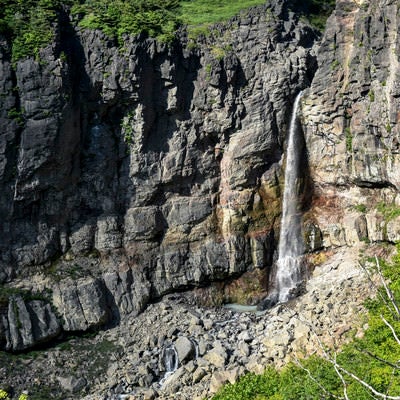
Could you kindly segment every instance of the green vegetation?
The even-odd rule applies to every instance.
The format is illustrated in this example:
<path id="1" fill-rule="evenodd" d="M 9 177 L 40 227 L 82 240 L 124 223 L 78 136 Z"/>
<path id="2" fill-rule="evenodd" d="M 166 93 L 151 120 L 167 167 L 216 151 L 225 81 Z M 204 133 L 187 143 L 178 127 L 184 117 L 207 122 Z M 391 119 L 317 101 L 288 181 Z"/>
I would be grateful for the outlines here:
<path id="1" fill-rule="evenodd" d="M 0 400 L 7 399 L 5 400 L 9 399 L 8 393 L 4 390 L 0 389 Z"/>
<path id="2" fill-rule="evenodd" d="M 393 262 L 389 264 L 381 262 L 383 278 L 389 283 L 387 289 L 383 288 L 379 289 L 377 299 L 370 300 L 365 304 L 368 309 L 368 328 L 362 338 L 356 338 L 349 344 L 343 347 L 341 351 L 320 348 L 325 353 L 324 357 L 313 356 L 296 364 L 292 363 L 279 371 L 269 366 L 262 375 L 248 374 L 242 377 L 237 383 L 223 387 L 213 398 L 213 400 L 312 400 L 345 398 L 345 392 L 348 400 L 367 400 L 373 398 L 386 398 L 372 393 L 371 389 L 387 396 L 400 396 L 400 347 L 397 336 L 400 332 L 400 313 L 396 306 L 400 301 L 400 277 L 398 273 L 400 266 L 400 246 L 398 246 L 398 255 L 393 258 Z"/>
<path id="3" fill-rule="evenodd" d="M 387 204 L 383 201 L 377 204 L 377 210 L 381 213 L 382 213 L 384 217 L 386 222 L 388 222 L 399 216 L 400 216 L 400 207 L 395 204 Z"/>
<path id="4" fill-rule="evenodd" d="M 301 13 L 308 18 L 311 24 L 319 30 L 322 31 L 325 29 L 326 20 L 332 12 L 334 10 L 336 1 L 334 0 L 304 0 L 300 2 L 294 2 L 294 10 Z"/>
<path id="5" fill-rule="evenodd" d="M 332 60 L 331 66 L 331 70 L 333 70 L 337 69 L 340 65 L 339 61 L 338 60 L 334 60 L 333 62 Z"/>
<path id="6" fill-rule="evenodd" d="M 206 27 L 209 25 L 219 22 L 225 21 L 237 14 L 242 10 L 257 5 L 265 4 L 266 0 L 220 0 L 216 1 L 210 0 L 183 0 L 181 3 L 181 8 L 182 12 L 181 16 L 182 22 L 194 28 L 201 26 Z"/>
<path id="7" fill-rule="evenodd" d="M 72 8 L 72 13 L 80 18 L 79 25 L 91 29 L 100 29 L 106 34 L 111 37 L 116 37 L 121 41 L 124 34 L 136 34 L 144 32 L 163 41 L 170 41 L 173 37 L 179 23 L 179 0 L 87 0 L 81 4 L 76 2 Z"/>
<path id="8" fill-rule="evenodd" d="M 357 212 L 363 213 L 365 214 L 367 210 L 367 208 L 365 204 L 358 204 L 353 206 L 354 210 L 359 211 Z"/>
<path id="9" fill-rule="evenodd" d="M 121 129 L 123 134 L 124 142 L 129 145 L 132 144 L 133 140 L 134 132 L 133 128 L 134 116 L 134 111 L 130 111 L 123 119 L 121 125 Z"/>
<path id="10" fill-rule="evenodd" d="M 40 300 L 45 301 L 49 301 L 49 296 L 50 298 L 51 293 L 37 293 L 22 289 L 3 285 L 0 285 L 0 308 L 8 305 L 9 298 L 13 296 L 20 296 L 26 301 Z"/>
<path id="11" fill-rule="evenodd" d="M 375 100 L 375 94 L 373 90 L 371 89 L 368 94 L 369 96 L 370 102 L 374 102 Z"/>
<path id="12" fill-rule="evenodd" d="M 19 126 L 23 126 L 25 122 L 24 113 L 26 111 L 22 110 L 18 110 L 15 108 L 11 108 L 8 112 L 8 117 L 14 120 Z"/>
<path id="13" fill-rule="evenodd" d="M 180 25 L 187 25 L 189 30 L 189 36 L 194 37 L 200 34 L 208 34 L 210 30 L 210 25 L 227 20 L 241 11 L 249 7 L 264 4 L 266 0 L 221 0 L 217 1 L 207 0 L 65 0 L 0 0 L 0 33 L 5 35 L 12 41 L 12 59 L 13 63 L 25 57 L 34 56 L 39 60 L 39 50 L 54 40 L 56 27 L 63 12 L 69 9 L 75 24 L 90 29 L 99 29 L 112 38 L 117 38 L 121 43 L 125 34 L 137 34 L 143 32 L 162 41 L 171 41 L 175 36 L 175 32 Z M 334 1 L 307 0 L 300 6 L 294 6 L 300 13 L 309 17 L 311 22 L 321 29 L 326 18 L 332 10 Z"/>
<path id="14" fill-rule="evenodd" d="M 54 34 L 53 24 L 57 19 L 63 2 L 59 0 L 0 0 L 0 33 L 10 37 L 12 41 L 12 58 L 13 62 L 28 56 L 34 56 L 38 58 L 40 49 L 52 41 Z"/>
<path id="15" fill-rule="evenodd" d="M 0 400 L 10 400 L 10 396 L 9 395 L 5 390 L 1 389 L 0 390 Z M 27 394 L 23 393 L 18 398 L 18 400 L 28 400 L 29 398 Z"/>
<path id="16" fill-rule="evenodd" d="M 346 151 L 348 152 L 352 152 L 353 146 L 353 136 L 349 127 L 345 128 L 345 133 L 346 147 Z"/>
<path id="17" fill-rule="evenodd" d="M 20 394 L 18 397 L 12 396 L 6 391 L 0 388 L 0 400 L 9 400 L 13 399 L 22 400 L 45 400 L 49 399 L 56 400 L 64 400 L 66 397 L 60 390 L 59 386 L 54 385 L 52 386 L 48 386 L 44 384 L 34 384 L 31 386 L 27 385 L 29 388 L 29 395 L 25 393 Z"/>
<path id="18" fill-rule="evenodd" d="M 211 49 L 211 54 L 218 60 L 222 60 L 228 53 L 232 51 L 232 46 L 230 45 L 226 45 L 222 46 L 213 46 Z"/>

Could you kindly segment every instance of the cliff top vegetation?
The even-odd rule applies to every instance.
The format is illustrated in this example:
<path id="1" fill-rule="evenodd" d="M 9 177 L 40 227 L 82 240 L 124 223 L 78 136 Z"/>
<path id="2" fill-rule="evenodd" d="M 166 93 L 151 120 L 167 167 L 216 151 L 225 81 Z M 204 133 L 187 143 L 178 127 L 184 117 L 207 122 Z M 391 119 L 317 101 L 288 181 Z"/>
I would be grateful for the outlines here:
<path id="1" fill-rule="evenodd" d="M 123 34 L 136 34 L 144 32 L 163 41 L 172 41 L 179 26 L 200 27 L 207 29 L 208 25 L 226 20 L 248 7 L 263 4 L 266 0 L 113 0 L 0 0 L 0 33 L 8 37 L 12 44 L 12 58 L 14 62 L 28 56 L 38 56 L 40 49 L 52 41 L 55 35 L 55 26 L 62 16 L 71 15 L 73 23 L 82 27 L 101 30 L 108 35 L 122 40 Z M 317 27 L 322 28 L 325 18 L 332 10 L 335 0 L 308 0 L 302 2 L 301 7 L 294 5 L 300 12 L 309 16 L 312 21 L 316 22 Z"/>

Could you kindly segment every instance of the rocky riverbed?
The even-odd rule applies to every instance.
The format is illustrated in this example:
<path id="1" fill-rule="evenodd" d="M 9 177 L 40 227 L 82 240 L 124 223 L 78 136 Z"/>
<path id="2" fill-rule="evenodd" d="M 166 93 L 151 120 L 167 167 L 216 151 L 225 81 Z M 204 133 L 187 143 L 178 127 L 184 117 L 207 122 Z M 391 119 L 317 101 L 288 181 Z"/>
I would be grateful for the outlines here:
<path id="1" fill-rule="evenodd" d="M 16 393 L 25 389 L 33 393 L 51 393 L 51 398 L 96 400 L 101 399 L 201 399 L 211 396 L 223 383 L 235 381 L 241 375 L 248 371 L 261 373 L 268 364 L 280 367 L 290 360 L 319 350 L 315 335 L 331 346 L 340 344 L 350 336 L 350 332 L 361 335 L 363 328 L 363 300 L 373 294 L 374 289 L 358 262 L 364 250 L 352 248 L 318 256 L 322 259 L 329 257 L 328 261 L 316 267 L 306 286 L 306 293 L 297 299 L 262 312 L 251 311 L 239 312 L 226 308 L 204 308 L 193 305 L 193 293 L 170 294 L 155 304 L 150 304 L 144 312 L 135 318 L 127 319 L 118 326 L 83 338 L 72 338 L 47 350 L 12 356 L 0 368 L 0 379 L 13 387 Z M 176 362 L 177 369 L 169 374 L 166 370 L 166 349 L 176 349 L 169 361 L 170 368 Z"/>

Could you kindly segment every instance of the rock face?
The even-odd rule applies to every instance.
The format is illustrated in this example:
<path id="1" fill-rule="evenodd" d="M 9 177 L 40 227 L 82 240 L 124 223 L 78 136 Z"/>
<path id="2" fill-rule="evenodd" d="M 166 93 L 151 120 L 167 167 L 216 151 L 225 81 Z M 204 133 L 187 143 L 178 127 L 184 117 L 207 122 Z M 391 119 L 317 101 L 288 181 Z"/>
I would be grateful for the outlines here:
<path id="1" fill-rule="evenodd" d="M 400 239 L 399 111 L 400 85 L 398 0 L 339 0 L 319 42 L 316 33 L 289 10 L 289 1 L 273 1 L 214 29 L 194 42 L 182 31 L 180 39 L 169 47 L 142 36 L 126 38 L 121 48 L 100 32 L 78 29 L 65 20 L 59 23 L 57 41 L 41 51 L 42 62 L 27 58 L 11 68 L 9 42 L 0 38 L 0 221 L 0 289 L 15 287 L 40 292 L 51 288 L 51 295 L 41 300 L 30 300 L 13 290 L 5 301 L 0 295 L 0 348 L 20 352 L 64 334 L 107 327 L 84 348 L 72 338 L 76 358 L 58 348 L 48 349 L 38 361 L 32 360 L 32 374 L 23 373 L 0 361 L 0 377 L 12 386 L 37 388 L 51 364 L 53 373 L 49 383 L 57 394 L 60 386 L 69 398 L 87 394 L 87 399 L 113 399 L 129 391 L 143 398 L 174 398 L 179 390 L 182 399 L 203 398 L 246 371 L 261 372 L 265 364 L 283 365 L 293 354 L 313 351 L 315 333 L 329 346 L 331 339 L 346 340 L 346 332 L 361 328 L 355 317 L 371 291 L 356 268 L 360 251 L 374 256 L 380 242 L 394 243 Z M 149 303 L 170 293 L 212 283 L 210 292 L 225 285 L 224 281 L 239 276 L 267 276 L 273 261 L 279 227 L 283 147 L 293 101 L 299 90 L 306 88 L 300 109 L 307 150 L 306 164 L 313 184 L 304 199 L 304 234 L 308 252 L 329 251 L 308 256 L 315 259 L 335 255 L 321 268 L 316 268 L 301 297 L 286 307 L 279 305 L 261 315 L 234 314 L 229 311 L 187 307 L 165 297 L 161 303 Z M 168 377 L 161 357 L 166 348 L 176 350 L 178 369 Z M 228 293 L 236 282 L 222 288 Z"/>
<path id="2" fill-rule="evenodd" d="M 398 58 L 399 40 L 399 24 L 398 1 L 354 1 L 338 0 L 335 11 L 329 19 L 318 53 L 318 69 L 303 103 L 303 123 L 309 154 L 309 163 L 315 191 L 313 206 L 310 215 L 311 222 L 318 226 L 322 233 L 324 247 L 353 246 L 362 241 L 377 242 L 384 241 L 395 242 L 399 228 L 398 216 L 400 200 L 398 193 L 400 187 L 399 162 L 399 116 L 400 96 L 399 87 L 400 67 Z"/>
<path id="3" fill-rule="evenodd" d="M 283 147 L 292 105 L 297 92 L 309 86 L 302 99 L 302 123 L 308 153 L 305 162 L 313 183 L 304 198 L 306 213 L 304 232 L 308 251 L 386 241 L 395 243 L 400 237 L 399 118 L 400 78 L 397 1 L 339 0 L 320 43 L 316 32 L 291 11 L 289 1 L 272 1 L 212 30 L 209 36 L 195 41 L 182 32 L 178 41 L 168 46 L 142 36 L 126 37 L 122 47 L 100 32 L 80 29 L 63 19 L 57 27 L 57 40 L 40 53 L 41 62 L 28 58 L 11 67 L 9 42 L 0 38 L 0 190 L 0 283 L 38 292 L 51 289 L 51 301 L 26 302 L 20 297 L 10 298 L 0 308 L 0 347 L 20 351 L 51 339 L 61 331 L 78 332 L 118 323 L 128 316 L 137 316 L 149 302 L 168 293 L 231 279 L 256 268 L 263 270 L 260 281 L 265 286 L 273 261 L 279 229 Z"/>
<path id="4" fill-rule="evenodd" d="M 7 314 L 2 316 L 2 320 L 0 326 L 0 339 L 3 337 L 6 350 L 20 351 L 50 340 L 58 336 L 61 331 L 60 323 L 49 304 L 39 300 L 25 301 L 19 296 L 10 297 Z"/>
<path id="5" fill-rule="evenodd" d="M 20 365 L 18 359 L 9 355 L 5 362 L 0 364 L 0 382 L 14 386 L 17 393 L 25 389 L 39 397 L 43 388 L 49 388 L 41 398 L 57 397 L 65 399 L 105 400 L 130 399 L 176 399 L 189 400 L 210 398 L 224 383 L 237 381 L 238 377 L 246 372 L 262 373 L 266 365 L 281 366 L 294 357 L 302 358 L 306 354 L 322 351 L 318 340 L 327 345 L 339 345 L 362 333 L 362 323 L 365 323 L 363 301 L 376 290 L 357 263 L 360 249 L 343 248 L 331 253 L 330 260 L 316 269 L 314 275 L 307 283 L 307 293 L 285 305 L 279 305 L 265 312 L 237 312 L 224 308 L 202 308 L 189 303 L 190 293 L 166 295 L 160 302 L 150 304 L 145 311 L 133 319 L 124 318 L 120 324 L 110 329 L 101 331 L 95 336 L 77 339 L 47 349 L 36 356 L 28 353 L 25 357 L 27 365 Z M 171 360 L 177 369 L 167 374 L 165 352 L 175 346 L 177 359 Z M 42 379 L 41 386 L 37 386 L 38 379 Z"/>
<path id="6" fill-rule="evenodd" d="M 45 285 L 53 290 L 53 305 L 62 317 L 64 331 L 80 331 L 117 321 L 125 314 L 137 315 L 149 301 L 172 291 L 193 287 L 239 275 L 254 268 L 268 269 L 272 262 L 280 207 L 279 181 L 284 140 L 293 101 L 299 90 L 309 86 L 316 67 L 313 46 L 318 34 L 289 9 L 286 1 L 272 1 L 263 7 L 254 9 L 224 26 L 216 26 L 208 37 L 194 41 L 182 33 L 179 41 L 168 46 L 142 36 L 126 38 L 122 48 L 102 33 L 73 27 L 68 21 L 61 21 L 56 42 L 41 51 L 40 62 L 31 58 L 19 61 L 13 69 L 10 63 L 10 44 L 3 38 L 0 43 L 0 104 L 0 185 L 3 194 L 0 199 L 0 282 L 11 283 L 17 279 L 32 290 L 27 271 L 47 282 L 34 289 L 41 291 Z"/>
<path id="7" fill-rule="evenodd" d="M 19 296 L 9 298 L 7 311 L 3 313 L 0 322 L 0 342 L 6 350 L 21 351 L 53 339 L 62 331 L 67 332 L 79 332 L 96 329 L 108 323 L 109 325 L 120 322 L 121 318 L 128 316 L 135 317 L 142 311 L 149 299 L 149 285 L 137 274 L 129 270 L 121 273 L 114 272 L 105 274 L 98 278 L 65 279 L 54 286 L 51 301 L 25 301 Z M 52 306 L 57 312 L 53 311 Z"/>

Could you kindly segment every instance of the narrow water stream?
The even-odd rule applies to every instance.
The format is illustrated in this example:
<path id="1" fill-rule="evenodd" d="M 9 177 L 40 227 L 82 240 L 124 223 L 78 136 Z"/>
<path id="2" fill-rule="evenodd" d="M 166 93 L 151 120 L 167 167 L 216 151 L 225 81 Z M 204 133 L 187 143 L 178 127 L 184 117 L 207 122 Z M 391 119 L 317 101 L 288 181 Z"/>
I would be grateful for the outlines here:
<path id="1" fill-rule="evenodd" d="M 285 302 L 296 296 L 298 287 L 302 280 L 301 266 L 304 249 L 304 243 L 302 231 L 302 215 L 298 188 L 301 175 L 300 166 L 303 155 L 301 143 L 298 113 L 302 91 L 297 96 L 293 107 L 289 130 L 287 147 L 286 152 L 286 162 L 281 227 L 279 243 L 279 255 L 277 263 L 277 274 L 276 278 L 277 286 L 277 298 L 278 302 Z"/>

